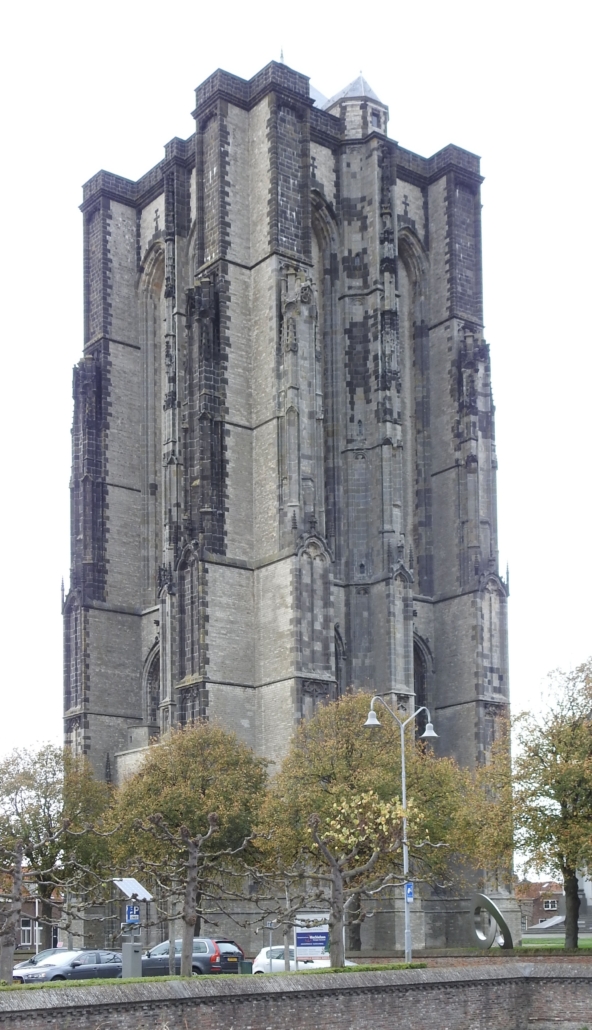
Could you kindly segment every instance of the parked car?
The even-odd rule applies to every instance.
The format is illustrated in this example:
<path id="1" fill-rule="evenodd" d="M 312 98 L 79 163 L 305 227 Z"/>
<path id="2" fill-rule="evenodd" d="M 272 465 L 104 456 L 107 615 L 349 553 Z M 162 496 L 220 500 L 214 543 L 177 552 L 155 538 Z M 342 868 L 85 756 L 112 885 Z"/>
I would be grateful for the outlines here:
<path id="1" fill-rule="evenodd" d="M 242 949 L 233 941 L 223 939 L 215 940 L 211 938 L 193 938 L 192 971 L 194 976 L 207 973 L 238 973 L 240 969 L 240 963 L 244 956 Z M 142 976 L 148 976 L 169 975 L 169 941 L 167 940 L 145 952 L 142 958 Z M 182 943 L 179 938 L 175 943 L 175 971 L 179 975 L 181 963 L 181 947 Z"/>
<path id="2" fill-rule="evenodd" d="M 283 946 L 263 948 L 254 959 L 252 973 L 281 972 L 285 971 L 285 954 Z M 314 966 L 313 959 L 298 959 L 298 968 L 310 968 Z M 294 947 L 289 947 L 290 970 L 296 970 L 294 958 Z"/>
<path id="3" fill-rule="evenodd" d="M 218 937 L 211 938 L 220 946 L 222 952 L 222 945 L 231 945 L 239 951 L 243 959 L 245 958 L 245 954 L 244 950 L 238 943 L 233 940 L 228 938 Z"/>
<path id="4" fill-rule="evenodd" d="M 46 949 L 30 957 L 15 964 L 14 968 L 16 969 L 35 965 L 49 957 L 57 953 L 63 954 L 66 950 L 63 948 L 53 948 L 49 949 Z"/>
<path id="5" fill-rule="evenodd" d="M 283 946 L 263 948 L 253 961 L 253 973 L 285 972 L 285 955 Z M 298 969 L 307 969 L 325 967 L 329 967 L 331 958 L 327 955 L 310 958 L 298 958 Z M 290 970 L 296 970 L 296 964 L 294 958 L 294 949 L 291 945 L 289 949 Z M 346 960 L 345 965 L 350 966 L 357 966 L 353 961 Z"/>
<path id="6" fill-rule="evenodd" d="M 13 971 L 13 981 L 17 983 L 31 983 L 47 981 L 55 981 L 121 977 L 122 969 L 122 961 L 121 954 L 106 950 L 65 951 L 61 948 L 59 953 L 55 953 L 29 967 L 21 967 Z"/>

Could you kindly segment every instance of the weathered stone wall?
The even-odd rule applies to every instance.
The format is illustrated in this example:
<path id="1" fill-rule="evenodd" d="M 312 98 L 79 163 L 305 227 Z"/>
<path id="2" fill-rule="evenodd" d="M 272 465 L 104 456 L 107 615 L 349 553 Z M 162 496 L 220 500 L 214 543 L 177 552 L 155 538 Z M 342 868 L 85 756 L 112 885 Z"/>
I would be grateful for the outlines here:
<path id="1" fill-rule="evenodd" d="M 248 82 L 219 70 L 196 89 L 195 136 L 167 143 L 164 160 L 135 183 L 101 171 L 84 187 L 85 259 L 85 357 L 75 371 L 72 494 L 72 577 L 64 612 L 66 738 L 89 755 L 99 775 L 119 775 L 137 766 L 138 749 L 155 732 L 205 716 L 218 719 L 278 763 L 299 720 L 345 690 L 394 691 L 401 706 L 430 705 L 442 752 L 471 765 L 484 756 L 494 735 L 496 714 L 507 705 L 506 588 L 498 572 L 493 415 L 488 347 L 482 339 L 479 158 L 451 145 L 427 160 L 387 139 L 388 109 L 373 96 L 340 96 L 328 111 L 312 106 L 307 77 L 274 61 Z"/>
<path id="2" fill-rule="evenodd" d="M 4 993 L 0 994 L 0 1027 L 36 1028 L 58 1026 L 63 1030 L 175 1030 L 224 1030 L 241 1025 L 256 1030 L 307 1030 L 311 1026 L 322 1026 L 328 1030 L 390 1030 L 394 1026 L 404 1026 L 408 1030 L 423 1030 L 430 1026 L 451 1030 L 525 1030 L 534 1025 L 540 1030 L 581 1030 L 589 1020 L 592 991 L 592 973 L 581 966 L 535 966 L 524 963 L 508 963 L 505 967 L 340 974 L 316 976 L 237 977 L 227 981 L 192 981 Z"/>

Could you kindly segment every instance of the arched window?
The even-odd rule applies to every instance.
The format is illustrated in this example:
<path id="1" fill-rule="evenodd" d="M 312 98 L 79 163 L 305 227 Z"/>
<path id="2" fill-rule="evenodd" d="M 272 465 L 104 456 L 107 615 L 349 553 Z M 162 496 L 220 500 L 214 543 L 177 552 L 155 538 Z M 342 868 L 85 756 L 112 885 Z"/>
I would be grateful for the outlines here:
<path id="1" fill-rule="evenodd" d="M 415 579 L 419 593 L 430 596 L 434 593 L 433 571 L 434 563 L 431 498 L 432 494 L 432 481 L 429 476 L 432 468 L 431 381 L 429 334 L 428 279 L 427 256 L 418 237 L 409 226 L 405 226 L 398 236 L 399 260 L 400 395 L 401 429 L 403 438 L 402 467 L 404 495 L 413 501 L 413 508 L 409 507 L 404 528 L 406 539 L 412 540 L 415 559 Z"/>
<path id="2" fill-rule="evenodd" d="M 146 706 L 145 713 L 146 723 L 151 727 L 155 728 L 159 726 L 159 707 L 161 698 L 160 693 L 160 650 L 158 647 L 151 660 L 146 677 L 145 686 L 145 702 Z"/>
<path id="3" fill-rule="evenodd" d="M 301 689 L 301 713 L 304 720 L 312 718 L 319 707 L 327 705 L 332 699 L 332 684 L 326 681 L 308 680 L 302 680 Z"/>
<path id="4" fill-rule="evenodd" d="M 177 629 L 177 648 L 178 660 L 177 673 L 179 681 L 197 674 L 200 670 L 199 628 L 200 623 L 199 600 L 199 569 L 195 553 L 189 549 L 178 568 L 177 583 L 176 610 L 178 614 Z"/>
<path id="5" fill-rule="evenodd" d="M 416 710 L 423 706 L 427 705 L 428 700 L 427 695 L 427 665 L 424 653 L 417 641 L 414 641 L 413 655 L 415 706 Z M 416 733 L 419 737 L 424 731 L 427 721 L 426 713 L 422 711 L 416 720 Z"/>
<path id="6" fill-rule="evenodd" d="M 337 698 L 342 697 L 346 692 L 346 655 L 344 642 L 339 629 L 339 625 L 337 623 L 334 628 L 335 667 L 336 693 Z"/>
<path id="7" fill-rule="evenodd" d="M 80 676 L 82 641 L 81 627 L 82 613 L 78 604 L 70 604 L 67 609 L 65 619 L 64 679 L 65 683 L 65 711 L 80 705 L 82 701 Z"/>
<path id="8" fill-rule="evenodd" d="M 165 257 L 161 241 L 157 241 L 143 258 L 142 263 L 144 268 L 139 287 L 140 340 L 143 359 L 143 422 L 142 426 L 144 465 L 143 471 L 145 488 L 143 497 L 144 513 L 144 545 L 146 549 L 146 588 L 156 596 L 158 589 L 158 571 L 162 558 L 162 427 L 164 394 L 166 379 L 164 367 L 164 334 L 165 301 L 164 297 Z"/>

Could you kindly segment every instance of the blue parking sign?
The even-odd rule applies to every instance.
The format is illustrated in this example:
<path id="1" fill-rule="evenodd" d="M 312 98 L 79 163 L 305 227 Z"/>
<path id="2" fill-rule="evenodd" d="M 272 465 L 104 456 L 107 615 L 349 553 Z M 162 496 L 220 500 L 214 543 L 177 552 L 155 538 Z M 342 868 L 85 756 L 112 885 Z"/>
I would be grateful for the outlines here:
<path id="1" fill-rule="evenodd" d="M 126 907 L 126 924 L 138 924 L 140 921 L 140 909 L 139 905 L 135 904 L 127 904 Z"/>
<path id="2" fill-rule="evenodd" d="M 414 886 L 412 882 L 407 882 L 405 885 L 405 899 L 408 904 L 414 901 Z"/>

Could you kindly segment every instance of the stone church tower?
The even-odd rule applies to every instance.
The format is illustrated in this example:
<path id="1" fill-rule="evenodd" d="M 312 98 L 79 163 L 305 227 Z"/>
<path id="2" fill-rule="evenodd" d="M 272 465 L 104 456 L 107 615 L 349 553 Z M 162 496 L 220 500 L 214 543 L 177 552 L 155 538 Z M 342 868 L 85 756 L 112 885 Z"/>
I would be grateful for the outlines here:
<path id="1" fill-rule="evenodd" d="M 273 760 L 281 759 L 296 724 L 319 704 L 350 690 L 397 693 L 400 706 L 429 704 L 443 750 L 472 765 L 488 747 L 497 713 L 508 703 L 506 588 L 498 573 L 493 410 L 488 346 L 483 339 L 479 158 L 452 145 L 426 160 L 387 138 L 388 111 L 361 76 L 329 102 L 310 89 L 307 77 L 273 62 L 248 81 L 218 70 L 196 90 L 195 135 L 168 143 L 163 160 L 136 183 L 101 170 L 84 187 L 85 352 L 74 372 L 71 586 L 65 601 L 65 738 L 88 754 L 100 775 L 121 776 L 153 735 L 202 715 L 216 719 Z"/>

